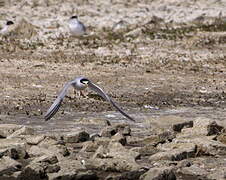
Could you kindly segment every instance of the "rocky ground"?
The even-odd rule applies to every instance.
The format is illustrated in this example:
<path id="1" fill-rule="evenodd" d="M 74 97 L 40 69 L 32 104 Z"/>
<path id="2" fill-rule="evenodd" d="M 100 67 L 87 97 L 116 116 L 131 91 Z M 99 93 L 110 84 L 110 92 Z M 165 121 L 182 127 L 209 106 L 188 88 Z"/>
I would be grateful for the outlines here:
<path id="1" fill-rule="evenodd" d="M 3 27 L 7 20 L 13 20 L 15 24 L 8 35 L 0 37 L 0 93 L 1 97 L 0 110 L 0 179 L 127 179 L 226 179 L 225 106 L 226 86 L 225 81 L 226 63 L 226 1 L 202 0 L 192 1 L 164 0 L 142 1 L 134 0 L 125 2 L 121 0 L 113 1 L 102 0 L 98 1 L 46 0 L 30 0 L 8 1 L 0 0 L 0 23 Z M 102 88 L 127 112 L 136 119 L 135 123 L 127 121 L 108 104 L 92 91 L 87 91 L 87 98 L 78 98 L 70 91 L 66 97 L 61 109 L 51 121 L 44 122 L 43 115 L 49 107 L 64 84 L 68 81 L 80 75 L 86 76 Z M 68 32 L 67 21 L 69 17 L 76 14 L 87 27 L 88 35 L 80 39 L 72 38 Z"/>

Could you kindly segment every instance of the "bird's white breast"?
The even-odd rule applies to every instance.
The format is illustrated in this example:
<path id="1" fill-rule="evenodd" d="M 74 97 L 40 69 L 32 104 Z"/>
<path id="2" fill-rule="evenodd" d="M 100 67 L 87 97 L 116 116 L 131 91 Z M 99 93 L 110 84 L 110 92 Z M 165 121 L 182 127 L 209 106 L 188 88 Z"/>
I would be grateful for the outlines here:
<path id="1" fill-rule="evenodd" d="M 74 88 L 81 91 L 82 90 L 86 89 L 87 87 L 87 85 L 83 84 L 79 81 L 73 84 Z"/>
<path id="2" fill-rule="evenodd" d="M 8 26 L 3 27 L 0 31 L 0 34 L 5 35 L 8 31 Z"/>
<path id="3" fill-rule="evenodd" d="M 85 34 L 85 32 L 81 24 L 76 20 L 71 20 L 69 23 L 69 27 L 71 34 L 76 36 L 80 36 Z"/>

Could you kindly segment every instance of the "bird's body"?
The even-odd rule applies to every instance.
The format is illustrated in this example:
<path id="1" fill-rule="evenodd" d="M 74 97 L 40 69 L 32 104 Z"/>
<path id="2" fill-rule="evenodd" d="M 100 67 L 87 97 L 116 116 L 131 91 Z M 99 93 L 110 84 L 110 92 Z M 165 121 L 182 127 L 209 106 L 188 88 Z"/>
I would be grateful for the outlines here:
<path id="1" fill-rule="evenodd" d="M 88 87 L 88 83 L 87 85 L 88 81 L 87 79 L 87 83 L 81 83 L 84 82 L 86 79 L 82 77 L 78 77 L 77 79 L 76 77 L 72 84 L 73 87 L 77 90 L 81 91 L 87 88 Z M 82 82 L 80 81 L 83 80 Z"/>
<path id="2" fill-rule="evenodd" d="M 129 119 L 133 121 L 135 120 L 127 114 L 117 106 L 105 92 L 99 87 L 93 83 L 88 79 L 84 77 L 78 77 L 73 80 L 65 84 L 62 90 L 55 101 L 53 103 L 45 115 L 45 117 L 44 117 L 46 121 L 52 118 L 58 110 L 66 94 L 69 87 L 72 86 L 77 90 L 81 91 L 87 88 L 88 87 L 92 90 L 96 92 L 98 94 L 104 99 L 109 102 L 123 115 Z"/>
<path id="3" fill-rule="evenodd" d="M 86 34 L 86 28 L 84 24 L 78 20 L 77 16 L 72 16 L 69 20 L 69 22 L 68 23 L 71 35 L 79 37 L 80 36 L 82 36 Z"/>

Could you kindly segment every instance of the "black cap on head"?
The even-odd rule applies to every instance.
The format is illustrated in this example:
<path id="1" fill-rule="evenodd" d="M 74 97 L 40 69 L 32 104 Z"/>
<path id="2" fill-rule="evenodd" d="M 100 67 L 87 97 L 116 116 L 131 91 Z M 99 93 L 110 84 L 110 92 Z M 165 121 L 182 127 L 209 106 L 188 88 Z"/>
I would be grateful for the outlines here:
<path id="1" fill-rule="evenodd" d="M 75 16 L 72 16 L 71 19 L 77 19 L 78 18 L 76 14 Z"/>
<path id="2" fill-rule="evenodd" d="M 6 25 L 10 25 L 14 24 L 13 21 L 8 21 L 7 20 Z"/>
<path id="3" fill-rule="evenodd" d="M 80 81 L 81 83 L 86 84 L 90 81 L 89 80 L 85 78 L 82 78 Z"/>

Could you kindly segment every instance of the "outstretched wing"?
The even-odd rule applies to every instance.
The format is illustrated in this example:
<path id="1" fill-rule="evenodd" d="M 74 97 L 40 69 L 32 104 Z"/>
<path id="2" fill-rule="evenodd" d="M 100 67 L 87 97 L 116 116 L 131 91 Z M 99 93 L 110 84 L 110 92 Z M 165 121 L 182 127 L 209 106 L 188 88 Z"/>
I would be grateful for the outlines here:
<path id="1" fill-rule="evenodd" d="M 46 113 L 44 117 L 46 121 L 52 118 L 58 110 L 59 109 L 64 97 L 65 97 L 66 94 L 69 87 L 72 85 L 73 81 L 69 81 L 71 82 L 66 83 L 58 96 L 51 106 Z"/>
<path id="2" fill-rule="evenodd" d="M 79 21 L 80 26 L 81 24 L 82 32 L 83 30 L 86 34 L 86 29 L 85 25 L 81 22 Z"/>
<path id="3" fill-rule="evenodd" d="M 90 89 L 94 91 L 102 97 L 107 101 L 109 101 L 119 112 L 130 120 L 135 121 L 135 120 L 126 113 L 114 103 L 111 99 L 101 88 L 89 81 L 88 85 Z"/>

